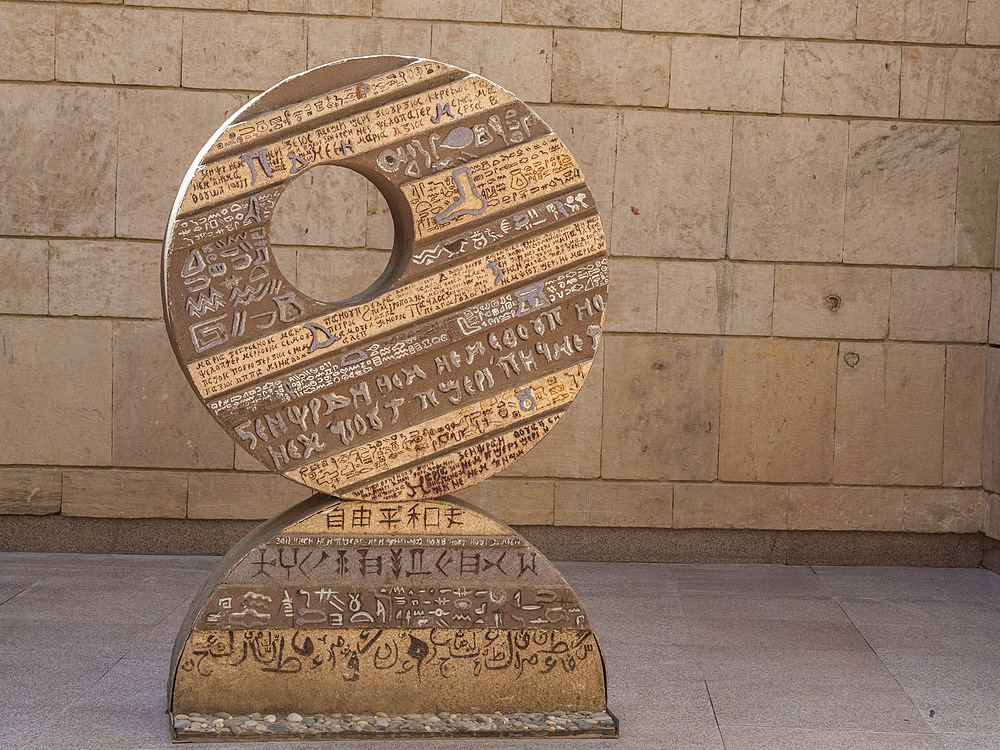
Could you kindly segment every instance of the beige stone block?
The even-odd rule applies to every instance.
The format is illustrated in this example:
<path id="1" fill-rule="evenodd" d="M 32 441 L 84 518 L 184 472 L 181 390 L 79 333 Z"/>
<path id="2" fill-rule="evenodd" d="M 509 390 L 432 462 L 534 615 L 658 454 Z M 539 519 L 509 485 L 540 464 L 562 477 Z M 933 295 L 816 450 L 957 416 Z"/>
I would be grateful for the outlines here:
<path id="1" fill-rule="evenodd" d="M 956 265 L 992 267 L 996 242 L 997 218 L 998 172 L 1000 168 L 1000 128 L 993 126 L 980 126 L 962 125 L 960 129 L 960 146 L 957 197 L 956 230 Z"/>
<path id="2" fill-rule="evenodd" d="M 184 27 L 182 67 L 182 86 L 191 88 L 263 90 L 306 68 L 307 54 L 306 19 L 289 16 L 212 13 L 186 17 Z"/>
<path id="3" fill-rule="evenodd" d="M 0 514 L 43 515 L 58 513 L 61 505 L 62 491 L 62 472 L 56 469 L 2 467 L 0 471 Z"/>
<path id="4" fill-rule="evenodd" d="M 684 261 L 660 261 L 659 266 L 658 297 L 656 330 L 662 333 L 723 334 L 738 335 L 768 335 L 771 331 L 771 312 L 773 285 L 773 268 L 770 264 L 721 262 L 715 263 Z"/>
<path id="5" fill-rule="evenodd" d="M 518 525 L 552 525 L 554 517 L 554 500 L 555 482 L 548 480 L 537 480 L 494 478 L 458 492 L 455 496 L 477 507 L 504 523 Z"/>
<path id="6" fill-rule="evenodd" d="M 834 482 L 847 484 L 882 484 L 939 485 L 942 480 L 945 367 L 945 347 L 924 344 L 851 342 L 841 344 L 837 388 L 836 423 L 836 446 L 834 462 Z"/>
<path id="7" fill-rule="evenodd" d="M 604 342 L 606 362 L 616 363 L 605 372 L 602 459 L 602 476 L 609 479 L 710 480 L 716 478 L 719 426 L 719 382 L 722 358 L 722 346 L 719 340 L 668 337 L 657 335 L 608 336 Z"/>
<path id="8" fill-rule="evenodd" d="M 784 42 L 687 36 L 673 39 L 671 51 L 669 106 L 673 109 L 692 109 L 779 113 L 781 109 Z"/>
<path id="9" fill-rule="evenodd" d="M 612 252 L 617 255 L 695 258 L 722 258 L 725 254 L 732 143 L 732 116 L 719 115 L 626 110 L 623 115 L 622 134 L 619 140 L 613 211 L 615 237 Z"/>
<path id="10" fill-rule="evenodd" d="M 4 176 L 4 197 L 0 204 L 0 233 L 13 235 L 113 236 L 115 229 L 115 175 L 117 155 L 118 108 L 116 91 L 101 88 L 6 84 L 0 85 L 0 171 Z"/>
<path id="11" fill-rule="evenodd" d="M 229 94 L 158 90 L 121 91 L 117 209 L 117 236 L 162 240 L 166 222 L 184 175 L 204 144 L 225 120 L 245 102 L 246 97 Z M 105 235 L 115 234 L 113 229 Z"/>
<path id="12" fill-rule="evenodd" d="M 859 0 L 857 8 L 857 38 L 864 39 L 949 44 L 962 44 L 965 36 L 967 0 Z"/>
<path id="13" fill-rule="evenodd" d="M 904 491 L 904 507 L 903 530 L 912 532 L 935 533 L 973 533 L 979 531 L 982 512 L 982 502 L 983 494 L 980 489 L 935 489 L 909 488 Z"/>
<path id="14" fill-rule="evenodd" d="M 609 270 L 610 282 L 609 286 L 607 315 L 605 321 L 605 330 L 612 331 L 641 332 L 654 332 L 657 328 L 657 314 L 658 262 L 652 259 L 611 258 Z"/>
<path id="15" fill-rule="evenodd" d="M 727 528 L 786 529 L 789 489 L 783 486 L 750 484 L 679 484 L 674 486 L 674 528 Z"/>
<path id="16" fill-rule="evenodd" d="M 621 28 L 622 12 L 622 0 L 553 0 L 543 4 L 533 0 L 503 0 L 502 19 L 504 24 L 521 24 L 551 26 L 563 26 L 597 28 Z"/>
<path id="17" fill-rule="evenodd" d="M 901 488 L 883 487 L 796 486 L 789 488 L 788 528 L 796 530 L 847 530 L 870 531 L 903 531 L 904 509 L 904 492 Z"/>
<path id="18" fill-rule="evenodd" d="M 704 0 L 700 2 L 688 2 L 684 0 L 624 0 L 622 12 L 622 28 L 635 30 L 728 35 L 732 36 L 739 33 L 740 19 L 740 0 Z"/>
<path id="19" fill-rule="evenodd" d="M 166 518 L 185 518 L 188 484 L 186 473 L 180 472 L 120 470 L 85 470 L 67 469 L 64 473 L 62 514 L 68 516 L 83 516 L 129 518 L 159 517 Z"/>
<path id="20" fill-rule="evenodd" d="M 325 248 L 298 248 L 297 285 L 302 292 L 316 299 L 324 301 L 337 301 L 346 299 L 363 291 L 376 281 L 389 263 L 390 253 L 383 251 L 355 250 L 337 250 Z"/>
<path id="21" fill-rule="evenodd" d="M 855 35 L 855 22 L 857 11 L 857 0 L 749 0 L 743 3 L 740 21 L 740 33 L 744 36 L 843 39 L 853 39 Z"/>
<path id="22" fill-rule="evenodd" d="M 1000 0 L 969 0 L 967 10 L 966 43 L 972 45 L 983 45 L 1000 46 Z"/>
<path id="23" fill-rule="evenodd" d="M 424 57 L 431 57 L 431 23 L 427 22 L 361 18 L 310 18 L 308 22 L 308 65 L 311 67 L 352 57 L 383 54 L 406 55 Z M 306 2 L 325 4 L 325 0 L 306 0 Z"/>
<path id="24" fill-rule="evenodd" d="M 984 504 L 982 512 L 982 521 L 981 530 L 989 537 L 995 539 L 1000 539 L 1000 496 L 993 494 L 985 493 Z"/>
<path id="25" fill-rule="evenodd" d="M 832 266 L 788 265 L 777 267 L 775 274 L 774 303 L 774 334 L 778 336 L 832 338 L 883 339 L 888 333 L 890 293 L 890 270 L 881 268 Z"/>
<path id="26" fill-rule="evenodd" d="M 106 321 L 35 318 L 0 318 L 0 378 L 6 393 L 0 415 L 0 464 L 67 465 L 108 465 L 111 458 L 111 323 Z"/>
<path id="27" fill-rule="evenodd" d="M 850 123 L 850 135 L 844 247 L 844 261 L 848 263 L 917 265 L 951 265 L 954 261 L 956 197 L 958 174 L 959 128 L 955 126 L 919 123 L 855 121 Z"/>
<path id="28" fill-rule="evenodd" d="M 579 164 L 597 203 L 606 236 L 610 242 L 612 227 L 612 205 L 618 137 L 620 125 L 620 114 L 615 110 L 600 108 L 587 108 L 553 105 L 546 105 L 535 108 L 538 114 L 565 143 Z"/>
<path id="29" fill-rule="evenodd" d="M 945 398 L 943 456 L 943 484 L 950 486 L 976 487 L 981 485 L 981 475 L 986 377 L 986 347 L 978 346 L 948 345 L 946 355 Z"/>
<path id="30" fill-rule="evenodd" d="M 87 6 L 61 6 L 58 13 L 55 71 L 58 80 L 132 85 L 179 86 L 181 78 L 181 14 L 177 12 L 142 8 L 114 8 Z"/>
<path id="31" fill-rule="evenodd" d="M 367 194 L 366 246 L 371 249 L 383 249 L 390 250 L 394 247 L 395 235 L 395 226 L 386 200 L 373 184 L 369 184 Z"/>
<path id="32" fill-rule="evenodd" d="M 55 6 L 47 5 L 4 2 L 0 4 L 0 49 L 5 50 L 0 57 L 0 79 L 49 81 L 53 79 L 54 73 L 55 39 Z"/>
<path id="33" fill-rule="evenodd" d="M 900 117 L 922 119 L 976 120 L 1000 121 L 1000 49 L 914 47 L 903 47 L 902 59 Z"/>
<path id="34" fill-rule="evenodd" d="M 274 472 L 273 463 L 267 464 L 262 463 L 253 456 L 238 446 L 234 444 L 235 453 L 234 458 L 234 467 L 236 471 Z"/>
<path id="35" fill-rule="evenodd" d="M 555 525 L 562 526 L 669 528 L 671 524 L 671 513 L 673 488 L 668 484 L 644 482 L 578 481 L 563 481 L 557 483 L 555 489 Z"/>
<path id="36" fill-rule="evenodd" d="M 723 369 L 719 479 L 737 481 L 791 482 L 828 482 L 832 472 L 836 365 L 836 344 L 827 342 L 748 339 L 726 339 Z"/>
<path id="37" fill-rule="evenodd" d="M 670 38 L 665 36 L 625 34 L 619 32 L 587 31 L 558 29 L 553 32 L 552 101 L 570 103 L 635 105 L 653 107 L 666 107 L 669 92 Z"/>
<path id="38" fill-rule="evenodd" d="M 436 19 L 452 21 L 473 21 L 499 23 L 501 19 L 502 0 L 425 0 L 421 2 L 414 2 L 410 0 L 374 0 L 374 16 L 404 18 Z"/>
<path id="39" fill-rule="evenodd" d="M 155 6 L 160 7 L 219 10 L 247 11 L 248 7 L 248 0 L 124 0 L 125 5 Z M 121 4 L 123 0 L 98 0 L 104 3 Z M 89 0 L 70 0 L 74 2 L 84 2 Z"/>
<path id="40" fill-rule="evenodd" d="M 312 489 L 296 483 L 276 473 L 190 472 L 188 476 L 188 495 L 187 516 L 191 518 L 258 520 L 269 518 L 306 499 L 314 493 Z"/>
<path id="41" fill-rule="evenodd" d="M 45 315 L 48 308 L 48 243 L 43 240 L 8 238 L 0 238 L 0 257 L 3 261 L 0 265 L 0 314 Z"/>
<path id="42" fill-rule="evenodd" d="M 892 269 L 889 334 L 891 338 L 909 340 L 987 342 L 991 289 L 990 272 L 983 270 Z"/>
<path id="43" fill-rule="evenodd" d="M 553 48 L 552 33 L 549 29 L 513 27 L 479 26 L 458 24 L 434 24 L 432 39 L 432 57 L 481 75 L 505 88 L 526 102 L 549 102 L 551 97 Z"/>
<path id="44" fill-rule="evenodd" d="M 1000 274 L 995 272 L 991 274 L 991 285 L 992 289 L 990 318 L 989 329 L 989 343 L 995 345 L 1000 344 Z"/>
<path id="45" fill-rule="evenodd" d="M 287 13 L 298 13 L 316 15 L 351 16 L 371 17 L 373 10 L 373 0 L 249 0 L 249 10 L 253 11 Z M 342 58 L 337 57 L 324 61 L 331 62 Z M 356 55 L 343 55 L 344 58 Z M 315 63 L 310 63 L 311 68 Z"/>
<path id="46" fill-rule="evenodd" d="M 159 281 L 161 245 L 153 243 L 107 240 L 54 240 L 49 243 L 50 250 L 49 273 L 49 312 L 53 315 L 109 316 L 158 319 L 163 315 Z"/>
<path id="47" fill-rule="evenodd" d="M 848 151 L 848 123 L 840 121 L 787 118 L 736 117 L 734 127 L 731 199 L 728 242 L 728 255 L 736 259 L 839 262 L 842 256 L 844 224 L 844 199 Z"/>
<path id="48" fill-rule="evenodd" d="M 884 45 L 846 44 L 814 42 L 788 42 L 785 46 L 783 112 L 861 116 L 896 117 L 899 111 L 900 89 L 900 48 Z"/>
<path id="49" fill-rule="evenodd" d="M 115 466 L 171 468 L 230 468 L 233 464 L 232 438 L 218 425 L 198 399 L 185 377 L 171 348 L 162 323 L 158 322 L 119 322 L 114 324 L 114 361 L 113 365 L 114 419 L 113 461 Z"/>
<path id="50" fill-rule="evenodd" d="M 509 466 L 501 475 L 515 477 L 546 477 L 595 478 L 600 475 L 601 463 L 601 440 L 603 409 L 604 347 L 600 346 L 580 392 L 552 430 L 524 456 Z"/>
<path id="51" fill-rule="evenodd" d="M 303 171 L 291 180 L 276 204 L 272 218 L 271 243 L 277 245 L 314 245 L 347 248 L 363 248 L 366 244 L 367 213 L 368 209 L 367 192 L 368 180 L 353 170 L 333 165 L 320 165 Z"/>
<path id="52" fill-rule="evenodd" d="M 982 464 L 982 485 L 985 490 L 995 493 L 1000 492 L 1000 348 L 989 347 L 987 351 L 987 369 L 985 399 Z M 1000 528 L 1000 514 L 994 516 L 994 521 Z"/>

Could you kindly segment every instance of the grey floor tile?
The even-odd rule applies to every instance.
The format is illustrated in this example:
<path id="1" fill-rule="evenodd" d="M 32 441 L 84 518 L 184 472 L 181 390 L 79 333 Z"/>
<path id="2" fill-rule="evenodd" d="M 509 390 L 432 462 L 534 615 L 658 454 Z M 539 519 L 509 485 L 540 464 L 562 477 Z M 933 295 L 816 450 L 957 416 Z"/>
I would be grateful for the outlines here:
<path id="1" fill-rule="evenodd" d="M 727 750 L 944 750 L 945 746 L 937 736 L 924 734 L 913 734 L 835 730 L 735 727 L 722 726 L 722 734 Z"/>
<path id="2" fill-rule="evenodd" d="M 116 661 L 115 657 L 99 657 L 45 658 L 44 654 L 34 653 L 4 653 L 0 658 L 0 717 L 12 711 L 29 713 L 39 707 L 46 707 L 51 711 L 63 710 L 92 688 L 112 667 Z"/>
<path id="3" fill-rule="evenodd" d="M 851 623 L 809 622 L 782 620 L 749 619 L 745 620 L 727 619 L 687 618 L 690 643 L 696 645 L 711 645 L 747 649 L 798 650 L 845 650 L 870 651 L 868 644 Z"/>
<path id="4" fill-rule="evenodd" d="M 947 733 L 939 735 L 945 750 L 1000 750 L 1000 734 L 994 733 Z"/>
<path id="5" fill-rule="evenodd" d="M 877 624 L 912 625 L 928 625 L 950 630 L 958 628 L 990 628 L 1000 630 L 997 624 L 1000 612 L 985 604 L 966 603 L 962 604 L 946 601 L 918 601 L 844 598 L 837 601 L 852 622 L 859 626 Z"/>
<path id="6" fill-rule="evenodd" d="M 876 655 L 870 651 L 744 649 L 740 648 L 707 646 L 698 648 L 698 657 L 704 677 L 711 683 L 732 683 L 755 686 L 759 689 L 769 689 L 769 685 L 806 687 L 818 685 L 849 687 L 863 689 L 893 689 L 897 687 L 896 680 Z"/>
<path id="7" fill-rule="evenodd" d="M 927 722 L 936 731 L 954 733 L 970 732 L 991 733 L 1000 738 L 1000 692 L 957 688 L 907 688 L 907 692 Z"/>
<path id="8" fill-rule="evenodd" d="M 760 619 L 793 620 L 799 622 L 824 622 L 849 623 L 848 617 L 838 603 L 830 598 L 811 596 L 758 595 L 727 592 L 699 592 L 682 594 L 679 603 L 685 616 L 719 619 Z"/>
<path id="9" fill-rule="evenodd" d="M 967 650 L 947 644 L 939 648 L 907 648 L 902 644 L 896 644 L 889 648 L 880 649 L 878 656 L 903 688 L 918 687 L 952 689 L 986 690 L 1000 693 L 1000 643 L 994 643 L 991 648 L 980 650 Z"/>

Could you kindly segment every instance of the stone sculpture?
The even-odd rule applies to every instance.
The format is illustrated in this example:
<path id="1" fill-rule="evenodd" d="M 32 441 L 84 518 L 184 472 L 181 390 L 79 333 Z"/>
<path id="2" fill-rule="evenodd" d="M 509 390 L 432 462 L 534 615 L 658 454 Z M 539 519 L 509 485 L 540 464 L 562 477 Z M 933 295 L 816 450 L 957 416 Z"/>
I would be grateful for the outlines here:
<path id="1" fill-rule="evenodd" d="M 268 737 L 526 735 L 615 736 L 618 724 L 606 710 L 606 681 L 602 653 L 579 600 L 550 562 L 515 531 L 447 494 L 480 481 L 515 461 L 549 431 L 579 391 L 600 342 L 607 288 L 607 255 L 600 218 L 579 167 L 560 139 L 524 103 L 489 80 L 427 59 L 379 56 L 340 61 L 287 79 L 242 107 L 207 143 L 184 179 L 168 225 L 163 254 L 164 319 L 179 361 L 200 399 L 237 443 L 267 466 L 320 492 L 255 529 L 226 556 L 194 602 L 178 636 L 171 664 L 169 708 L 174 739 L 198 741 Z M 392 262 L 374 285 L 355 298 L 333 303 L 308 298 L 283 276 L 269 250 L 270 219 L 283 190 L 295 176 L 320 163 L 346 166 L 369 178 L 387 199 L 396 229 Z"/>

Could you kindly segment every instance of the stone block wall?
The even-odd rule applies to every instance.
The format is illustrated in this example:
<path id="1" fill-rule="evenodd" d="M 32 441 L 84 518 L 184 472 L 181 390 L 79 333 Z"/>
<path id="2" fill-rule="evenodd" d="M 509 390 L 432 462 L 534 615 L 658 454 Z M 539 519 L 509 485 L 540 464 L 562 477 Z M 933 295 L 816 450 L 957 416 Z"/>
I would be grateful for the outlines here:
<path id="1" fill-rule="evenodd" d="M 1000 137 L 1000 0 L 154 0 L 47 2 L 0 1 L 0 383 L 0 513 L 111 517 L 265 518 L 309 493 L 244 456 L 197 402 L 168 347 L 159 303 L 159 251 L 170 207 L 186 167 L 219 124 L 252 95 L 299 70 L 343 57 L 380 52 L 429 56 L 482 73 L 533 105 L 574 150 L 597 197 L 610 239 L 613 296 L 602 353 L 581 396 L 551 436 L 509 471 L 463 494 L 511 523 L 539 525 L 1000 533 L 1000 315 L 995 258 Z M 351 172 L 323 167 L 289 188 L 275 221 L 279 259 L 304 291 L 337 299 L 361 290 L 386 265 L 393 232 L 379 195 Z"/>

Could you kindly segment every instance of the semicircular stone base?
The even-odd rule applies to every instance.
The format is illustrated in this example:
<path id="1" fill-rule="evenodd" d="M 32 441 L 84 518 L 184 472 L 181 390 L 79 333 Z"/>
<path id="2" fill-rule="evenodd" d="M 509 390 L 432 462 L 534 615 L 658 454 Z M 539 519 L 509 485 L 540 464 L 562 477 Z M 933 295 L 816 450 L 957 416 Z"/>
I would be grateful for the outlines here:
<path id="1" fill-rule="evenodd" d="M 540 552 L 509 527 L 455 498 L 395 503 L 346 500 L 318 494 L 257 527 L 228 553 L 195 599 L 177 637 L 171 664 L 169 709 L 175 741 L 297 738 L 514 735 L 575 736 L 617 736 L 617 721 L 608 713 L 604 659 L 584 610 L 564 578 Z"/>

